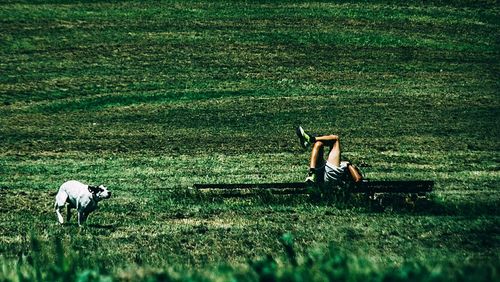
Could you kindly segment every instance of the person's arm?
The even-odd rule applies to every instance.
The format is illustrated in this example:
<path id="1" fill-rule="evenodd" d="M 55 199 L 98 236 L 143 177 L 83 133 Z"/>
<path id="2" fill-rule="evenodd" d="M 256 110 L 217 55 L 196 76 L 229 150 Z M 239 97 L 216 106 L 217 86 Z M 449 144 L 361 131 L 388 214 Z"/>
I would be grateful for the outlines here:
<path id="1" fill-rule="evenodd" d="M 351 164 L 348 164 L 348 169 L 351 176 L 351 177 L 355 183 L 357 183 L 361 182 L 363 178 L 361 174 L 361 173 L 357 167 Z"/>

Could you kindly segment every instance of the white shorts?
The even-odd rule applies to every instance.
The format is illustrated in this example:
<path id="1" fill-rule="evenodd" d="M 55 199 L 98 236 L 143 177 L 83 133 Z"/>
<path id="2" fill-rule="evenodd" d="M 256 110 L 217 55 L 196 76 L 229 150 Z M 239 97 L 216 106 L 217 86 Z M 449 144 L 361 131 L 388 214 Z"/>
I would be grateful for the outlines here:
<path id="1" fill-rule="evenodd" d="M 333 187 L 339 185 L 345 177 L 347 170 L 348 162 L 341 162 L 339 167 L 332 164 L 327 161 L 325 165 L 318 170 L 317 169 L 318 174 L 317 176 L 320 184 L 326 187 Z"/>

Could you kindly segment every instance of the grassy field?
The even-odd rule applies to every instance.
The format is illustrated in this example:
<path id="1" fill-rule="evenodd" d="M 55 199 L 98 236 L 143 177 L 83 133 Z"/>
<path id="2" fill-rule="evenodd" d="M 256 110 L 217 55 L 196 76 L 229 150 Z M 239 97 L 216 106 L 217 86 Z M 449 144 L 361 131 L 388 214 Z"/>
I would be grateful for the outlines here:
<path id="1" fill-rule="evenodd" d="M 172 280 L 237 281 L 314 280 L 383 281 L 498 280 L 500 275 L 500 188 L 500 91 L 500 9 L 497 1 L 330 1 L 13 1 L 0 1 L 0 281 L 159 281 Z M 437 185 L 427 201 L 411 206 L 369 206 L 362 198 L 339 202 L 329 197 L 287 196 L 258 193 L 238 198 L 192 191 L 194 182 L 237 183 L 302 181 L 306 175 L 309 152 L 300 149 L 293 129 L 299 123 L 312 132 L 340 134 L 345 158 L 362 165 L 365 177 L 378 180 L 434 180 Z M 105 183 L 114 196 L 100 204 L 100 210 L 90 215 L 86 227 L 77 228 L 75 221 L 60 227 L 52 208 L 56 190 L 69 178 L 95 184 Z"/>

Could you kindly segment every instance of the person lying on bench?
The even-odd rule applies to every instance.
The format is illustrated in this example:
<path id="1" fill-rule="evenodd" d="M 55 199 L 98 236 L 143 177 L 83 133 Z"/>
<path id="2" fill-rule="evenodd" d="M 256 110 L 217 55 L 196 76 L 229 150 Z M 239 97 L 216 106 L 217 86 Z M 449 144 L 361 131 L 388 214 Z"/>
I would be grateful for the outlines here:
<path id="1" fill-rule="evenodd" d="M 341 148 L 339 136 L 335 135 L 331 135 L 313 136 L 312 134 L 305 132 L 303 128 L 300 126 L 296 128 L 296 132 L 299 138 L 300 144 L 304 149 L 311 147 L 311 153 L 309 171 L 305 182 L 311 185 L 316 184 L 325 188 L 331 188 L 338 187 L 348 176 L 354 183 L 359 184 L 363 179 L 359 169 L 352 164 L 346 161 L 341 161 Z M 325 147 L 328 147 L 328 156 L 325 162 L 324 157 Z"/>

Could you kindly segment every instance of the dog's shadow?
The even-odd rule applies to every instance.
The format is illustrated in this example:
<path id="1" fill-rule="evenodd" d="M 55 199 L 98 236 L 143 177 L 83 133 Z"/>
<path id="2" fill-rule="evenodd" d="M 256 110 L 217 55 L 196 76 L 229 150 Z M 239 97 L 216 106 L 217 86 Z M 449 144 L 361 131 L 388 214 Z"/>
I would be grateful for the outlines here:
<path id="1" fill-rule="evenodd" d="M 99 230 L 103 230 L 107 231 L 112 232 L 116 231 L 117 227 L 115 225 L 111 224 L 101 224 L 97 223 L 85 224 L 80 227 L 79 227 L 77 223 L 69 223 L 67 222 L 62 225 L 66 227 L 77 228 L 89 228 Z"/>
<path id="2" fill-rule="evenodd" d="M 111 231 L 115 231 L 117 227 L 115 225 L 109 224 L 101 224 L 95 223 L 93 224 L 87 224 L 86 226 L 91 228 L 100 229 Z"/>

